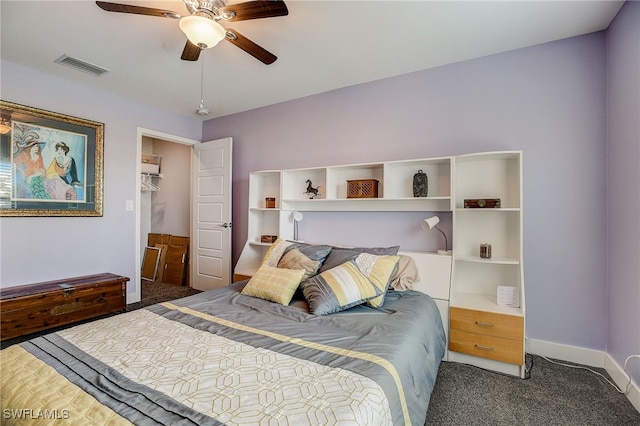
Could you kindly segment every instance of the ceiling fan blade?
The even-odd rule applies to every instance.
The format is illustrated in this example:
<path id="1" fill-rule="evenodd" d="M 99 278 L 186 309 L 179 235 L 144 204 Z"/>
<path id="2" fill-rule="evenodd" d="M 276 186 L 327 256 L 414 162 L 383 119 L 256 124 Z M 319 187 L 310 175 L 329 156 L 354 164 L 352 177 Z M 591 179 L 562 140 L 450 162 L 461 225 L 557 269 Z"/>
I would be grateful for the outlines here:
<path id="1" fill-rule="evenodd" d="M 219 10 L 220 15 L 225 19 L 230 22 L 247 20 L 283 16 L 288 15 L 288 9 L 283 0 L 258 0 L 221 7 Z"/>
<path id="2" fill-rule="evenodd" d="M 202 49 L 199 47 L 195 45 L 188 40 L 187 41 L 183 51 L 181 58 L 182 60 L 191 61 L 197 61 L 199 57 L 200 53 Z"/>
<path id="3" fill-rule="evenodd" d="M 277 57 L 234 30 L 227 29 L 226 40 L 253 56 L 265 64 L 269 65 L 276 61 Z"/>
<path id="4" fill-rule="evenodd" d="M 168 10 L 144 7 L 139 6 L 114 3 L 100 1 L 96 1 L 96 4 L 102 9 L 109 12 L 115 12 L 136 14 L 177 19 L 179 19 L 181 16 L 175 12 Z"/>

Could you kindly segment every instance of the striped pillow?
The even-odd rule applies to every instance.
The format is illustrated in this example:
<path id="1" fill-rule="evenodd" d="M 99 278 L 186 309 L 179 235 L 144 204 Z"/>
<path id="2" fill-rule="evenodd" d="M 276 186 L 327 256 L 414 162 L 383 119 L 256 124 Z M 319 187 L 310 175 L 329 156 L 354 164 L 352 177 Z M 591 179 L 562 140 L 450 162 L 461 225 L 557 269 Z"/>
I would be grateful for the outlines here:
<path id="1" fill-rule="evenodd" d="M 303 277 L 305 270 L 302 269 L 298 270 L 274 267 L 267 265 L 262 265 L 252 277 L 240 293 L 249 296 L 256 297 L 285 305 L 289 304 Z"/>
<path id="2" fill-rule="evenodd" d="M 376 307 L 382 306 L 384 302 L 384 298 L 388 289 L 393 275 L 397 269 L 400 257 L 397 255 L 385 255 L 381 256 L 363 253 L 354 260 L 359 270 L 382 292 L 379 296 L 367 301 L 368 305 Z"/>
<path id="3" fill-rule="evenodd" d="M 351 260 L 306 280 L 302 285 L 302 291 L 309 304 L 310 312 L 316 315 L 325 315 L 341 311 L 363 303 L 382 294 L 381 290 L 368 279 L 358 268 L 355 261 Z"/>

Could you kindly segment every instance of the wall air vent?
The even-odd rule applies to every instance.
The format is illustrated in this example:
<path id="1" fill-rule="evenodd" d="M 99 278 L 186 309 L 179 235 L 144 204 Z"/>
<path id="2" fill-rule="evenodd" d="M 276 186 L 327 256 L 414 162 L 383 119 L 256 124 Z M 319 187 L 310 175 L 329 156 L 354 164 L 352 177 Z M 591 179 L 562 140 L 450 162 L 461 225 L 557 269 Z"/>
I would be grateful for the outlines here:
<path id="1" fill-rule="evenodd" d="M 84 72 L 91 74 L 97 77 L 101 76 L 109 72 L 109 70 L 76 58 L 71 57 L 66 55 L 62 55 L 53 62 L 55 62 L 75 69 Z"/>

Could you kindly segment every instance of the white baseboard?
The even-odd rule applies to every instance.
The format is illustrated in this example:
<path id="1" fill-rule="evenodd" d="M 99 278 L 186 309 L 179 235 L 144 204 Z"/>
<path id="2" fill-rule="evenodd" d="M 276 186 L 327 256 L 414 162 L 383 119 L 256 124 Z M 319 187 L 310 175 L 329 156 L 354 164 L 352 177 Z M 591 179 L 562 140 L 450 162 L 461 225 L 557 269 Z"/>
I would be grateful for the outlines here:
<path id="1" fill-rule="evenodd" d="M 539 340 L 532 339 L 528 339 L 526 351 L 530 353 L 547 357 L 599 368 L 604 368 L 606 352 L 579 347 Z"/>
<path id="2" fill-rule="evenodd" d="M 623 367 L 618 364 L 611 356 L 607 354 L 604 367 L 618 387 L 623 390 L 625 390 L 630 377 L 624 372 Z M 640 412 L 640 390 L 639 385 L 632 381 L 630 387 L 630 389 L 626 396 L 636 409 L 636 410 Z"/>
<path id="3" fill-rule="evenodd" d="M 533 354 L 593 367 L 602 368 L 610 375 L 616 385 L 621 389 L 625 389 L 629 380 L 629 376 L 624 371 L 622 367 L 606 352 L 556 343 L 531 339 L 527 339 L 526 352 Z M 640 390 L 639 385 L 632 381 L 630 387 L 630 389 L 626 396 L 635 408 L 640 412 Z"/>

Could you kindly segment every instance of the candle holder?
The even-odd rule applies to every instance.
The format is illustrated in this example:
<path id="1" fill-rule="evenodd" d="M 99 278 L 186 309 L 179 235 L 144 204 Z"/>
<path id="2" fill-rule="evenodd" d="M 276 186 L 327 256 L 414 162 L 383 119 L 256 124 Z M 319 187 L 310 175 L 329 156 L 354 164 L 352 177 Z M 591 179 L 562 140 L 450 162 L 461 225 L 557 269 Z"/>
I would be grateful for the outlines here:
<path id="1" fill-rule="evenodd" d="M 484 243 L 480 245 L 480 258 L 487 259 L 491 258 L 492 254 L 492 249 L 491 244 L 487 243 Z"/>

